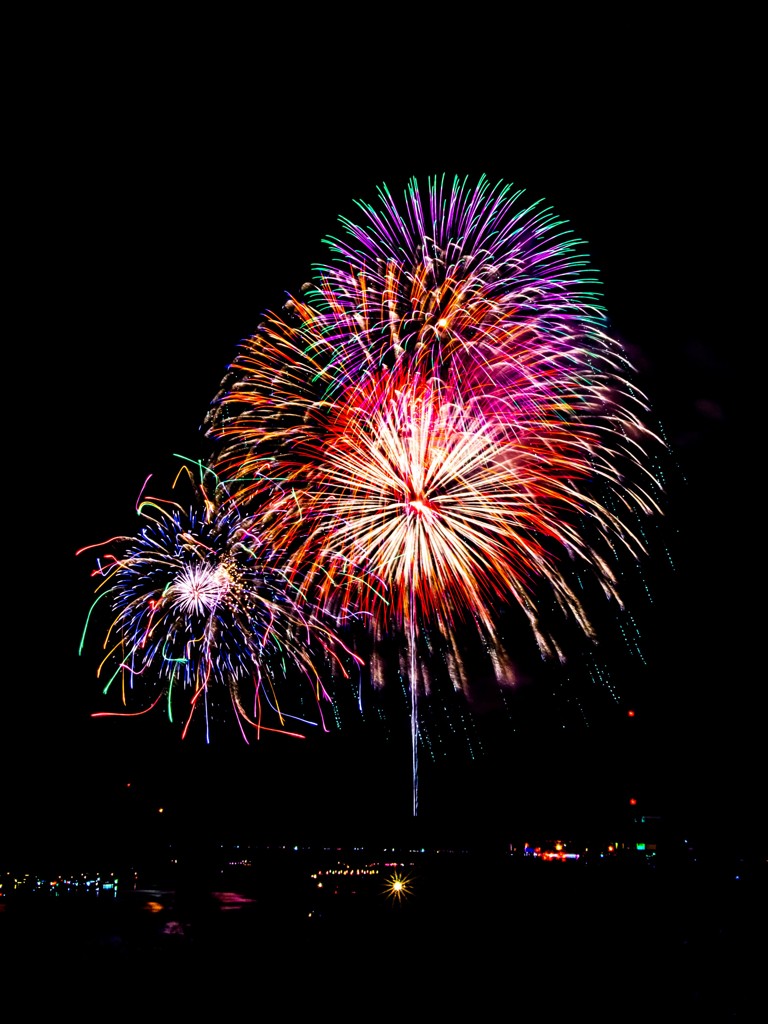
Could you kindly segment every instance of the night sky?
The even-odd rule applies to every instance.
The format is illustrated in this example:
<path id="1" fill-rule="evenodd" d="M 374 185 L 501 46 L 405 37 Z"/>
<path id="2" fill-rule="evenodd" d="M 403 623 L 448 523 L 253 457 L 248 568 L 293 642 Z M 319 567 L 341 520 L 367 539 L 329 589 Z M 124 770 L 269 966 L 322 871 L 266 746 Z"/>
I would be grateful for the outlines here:
<path id="1" fill-rule="evenodd" d="M 576 109 L 567 90 L 517 100 L 466 72 L 463 103 L 409 102 L 407 93 L 374 103 L 335 82 L 333 105 L 304 86 L 299 103 L 272 78 L 229 85 L 172 73 L 158 54 L 147 61 L 140 82 L 101 57 L 69 75 L 39 111 L 26 246 L 35 281 L 14 389 L 22 442 L 8 444 L 14 529 L 6 538 L 23 587 L 9 623 L 3 725 L 4 830 L 10 850 L 92 849 L 169 834 L 212 837 L 351 837 L 411 826 L 410 737 L 405 705 L 392 694 L 385 724 L 347 718 L 347 726 L 300 742 L 270 735 L 246 745 L 231 734 L 183 740 L 161 714 L 129 720 L 91 718 L 106 707 L 95 675 L 100 635 L 77 653 L 93 590 L 87 561 L 76 550 L 138 526 L 134 505 L 147 475 L 167 482 L 175 452 L 195 458 L 206 452 L 200 425 L 240 341 L 309 277 L 341 215 L 355 216 L 354 199 L 376 202 L 376 186 L 385 182 L 396 196 L 414 175 L 425 188 L 431 174 L 509 181 L 554 208 L 583 240 L 602 281 L 612 334 L 626 344 L 670 444 L 664 522 L 654 534 L 653 557 L 638 574 L 627 564 L 627 596 L 640 636 L 644 660 L 632 659 L 609 629 L 599 659 L 609 667 L 615 692 L 570 689 L 562 675 L 531 658 L 528 638 L 518 640 L 528 682 L 500 710 L 483 705 L 462 712 L 472 725 L 435 759 L 422 755 L 419 818 L 425 834 L 502 835 L 612 829 L 629 815 L 629 797 L 671 829 L 737 844 L 755 840 L 762 778 L 760 692 L 745 608 L 755 600 L 749 580 L 759 558 L 742 427 L 735 383 L 750 373 L 735 313 L 743 301 L 733 204 L 740 196 L 744 148 L 714 76 L 693 60 L 684 77 L 659 53 L 655 89 L 582 80 Z"/>

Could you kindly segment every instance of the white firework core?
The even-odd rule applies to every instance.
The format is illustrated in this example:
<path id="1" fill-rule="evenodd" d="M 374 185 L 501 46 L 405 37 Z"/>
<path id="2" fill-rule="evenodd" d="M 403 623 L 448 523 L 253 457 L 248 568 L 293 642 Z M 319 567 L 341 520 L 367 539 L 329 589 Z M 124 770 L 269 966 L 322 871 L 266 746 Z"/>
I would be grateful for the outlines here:
<path id="1" fill-rule="evenodd" d="M 209 614 L 224 600 L 232 585 L 232 580 L 226 569 L 221 565 L 215 566 L 200 564 L 185 567 L 167 591 L 173 607 L 186 613 Z"/>

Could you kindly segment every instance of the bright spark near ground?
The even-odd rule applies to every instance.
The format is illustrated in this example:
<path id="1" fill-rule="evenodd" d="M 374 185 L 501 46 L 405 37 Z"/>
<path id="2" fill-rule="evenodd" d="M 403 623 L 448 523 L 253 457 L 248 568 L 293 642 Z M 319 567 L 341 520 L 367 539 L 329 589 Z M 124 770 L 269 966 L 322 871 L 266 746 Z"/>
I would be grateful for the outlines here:
<path id="1" fill-rule="evenodd" d="M 412 894 L 413 890 L 410 877 L 399 872 L 395 872 L 386 880 L 384 892 L 393 902 L 400 902 Z"/>

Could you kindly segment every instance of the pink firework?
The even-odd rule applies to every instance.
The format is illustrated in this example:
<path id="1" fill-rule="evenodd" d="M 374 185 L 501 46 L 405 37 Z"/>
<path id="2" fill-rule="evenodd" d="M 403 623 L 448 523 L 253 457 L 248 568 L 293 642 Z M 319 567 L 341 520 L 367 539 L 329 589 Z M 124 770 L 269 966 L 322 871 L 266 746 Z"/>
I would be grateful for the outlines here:
<path id="1" fill-rule="evenodd" d="M 564 657 L 551 622 L 542 625 L 539 606 L 543 593 L 590 638 L 595 634 L 574 582 L 577 573 L 593 576 L 607 597 L 621 603 L 616 568 L 624 556 L 638 561 L 645 552 L 641 520 L 660 513 L 660 489 L 650 452 L 663 444 L 646 422 L 650 410 L 621 344 L 610 336 L 583 245 L 548 208 L 523 202 L 521 192 L 481 179 L 475 188 L 434 178 L 425 197 L 412 180 L 400 205 L 382 188 L 379 209 L 360 203 L 361 223 L 341 219 L 347 236 L 329 240 L 334 262 L 317 267 L 313 281 L 278 314 L 268 314 L 256 335 L 243 343 L 208 419 L 209 435 L 219 444 L 218 469 L 244 501 L 253 503 L 271 545 L 285 553 L 287 573 L 304 598 L 333 612 L 363 609 L 376 635 L 400 634 L 410 650 L 409 683 L 414 694 L 421 674 L 414 648 L 423 629 L 434 627 L 455 652 L 457 624 L 475 624 L 494 650 L 502 683 L 510 680 L 494 632 L 501 608 L 512 603 L 522 609 L 543 654 Z"/>

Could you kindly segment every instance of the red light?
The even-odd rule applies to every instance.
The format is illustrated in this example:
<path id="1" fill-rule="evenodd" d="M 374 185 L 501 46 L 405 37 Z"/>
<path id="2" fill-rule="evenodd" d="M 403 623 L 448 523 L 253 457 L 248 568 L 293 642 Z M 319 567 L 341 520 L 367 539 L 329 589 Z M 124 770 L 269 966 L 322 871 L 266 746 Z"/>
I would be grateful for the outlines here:
<path id="1" fill-rule="evenodd" d="M 629 709 L 627 713 L 628 717 L 632 718 L 635 717 L 635 712 L 633 709 Z"/>
<path id="2" fill-rule="evenodd" d="M 637 805 L 637 799 L 633 797 L 629 799 L 629 803 L 632 807 L 633 806 Z"/>

